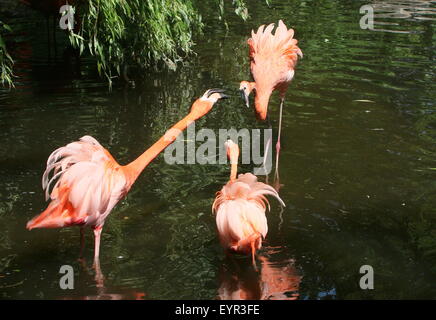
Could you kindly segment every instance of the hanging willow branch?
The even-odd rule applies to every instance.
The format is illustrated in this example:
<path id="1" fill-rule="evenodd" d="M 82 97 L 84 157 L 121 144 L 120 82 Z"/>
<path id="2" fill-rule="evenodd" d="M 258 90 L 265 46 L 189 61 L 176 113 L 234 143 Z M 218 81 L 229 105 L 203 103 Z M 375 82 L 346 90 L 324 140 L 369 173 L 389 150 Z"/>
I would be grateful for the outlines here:
<path id="1" fill-rule="evenodd" d="M 154 66 L 164 63 L 171 68 L 175 68 L 176 63 L 192 52 L 193 36 L 196 32 L 201 32 L 203 25 L 201 16 L 195 7 L 195 0 L 89 0 L 76 5 L 76 16 L 80 18 L 78 32 L 70 32 L 70 43 L 82 52 L 86 51 L 96 58 L 98 72 L 107 78 L 110 85 L 113 78 L 121 76 L 127 66 L 134 66 L 136 70 L 142 70 L 147 67 Z M 231 0 L 235 13 L 245 20 L 248 18 L 248 13 L 244 0 Z M 210 0 L 211 4 L 219 7 L 221 16 L 224 12 L 224 0 Z"/>
<path id="2" fill-rule="evenodd" d="M 14 87 L 12 78 L 13 76 L 12 68 L 13 64 L 13 60 L 7 51 L 5 42 L 4 41 L 2 35 L 8 32 L 12 31 L 9 26 L 0 21 L 0 81 L 1 85 L 9 87 Z"/>

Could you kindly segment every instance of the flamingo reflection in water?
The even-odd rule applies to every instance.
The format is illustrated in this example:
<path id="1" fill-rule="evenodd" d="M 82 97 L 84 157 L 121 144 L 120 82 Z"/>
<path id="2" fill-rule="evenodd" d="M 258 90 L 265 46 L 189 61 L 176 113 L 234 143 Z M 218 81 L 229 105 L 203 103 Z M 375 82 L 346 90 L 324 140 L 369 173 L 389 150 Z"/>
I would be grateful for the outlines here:
<path id="1" fill-rule="evenodd" d="M 96 276 L 92 278 L 92 273 L 86 263 L 86 260 L 83 258 L 79 260 L 81 269 L 82 269 L 84 275 L 81 279 L 87 283 L 91 282 L 95 283 L 96 292 L 91 292 L 93 293 L 77 296 L 60 297 L 57 299 L 64 300 L 143 300 L 147 298 L 147 293 L 137 290 L 133 288 L 129 288 L 114 286 L 109 287 L 105 286 L 105 278 L 102 272 L 99 265 L 93 267 L 98 269 L 95 270 Z M 90 290 L 94 290 L 94 286 L 88 289 Z"/>
<path id="2" fill-rule="evenodd" d="M 299 288 L 302 277 L 296 269 L 292 260 L 276 262 L 271 259 L 277 248 L 267 247 L 266 254 L 259 255 L 258 258 L 261 262 L 260 272 L 257 272 L 247 264 L 238 263 L 238 261 L 228 259 L 222 266 L 220 272 L 220 287 L 218 290 L 218 299 L 223 300 L 296 300 L 299 296 Z"/>

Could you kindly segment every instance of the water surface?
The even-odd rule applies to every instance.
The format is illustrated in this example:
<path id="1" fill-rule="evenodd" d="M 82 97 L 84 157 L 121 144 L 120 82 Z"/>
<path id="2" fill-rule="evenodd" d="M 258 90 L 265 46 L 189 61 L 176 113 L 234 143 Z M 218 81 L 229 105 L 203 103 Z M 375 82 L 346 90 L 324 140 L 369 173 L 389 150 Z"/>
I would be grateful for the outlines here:
<path id="1" fill-rule="evenodd" d="M 45 23 L 39 14 L 3 9 L 9 16 L 8 22 L 16 31 L 11 52 L 15 59 L 16 89 L 0 91 L 0 246 L 0 298 L 18 299 L 92 299 L 101 298 L 190 299 L 241 298 L 264 299 L 393 299 L 436 298 L 435 159 L 436 118 L 435 113 L 435 3 L 431 1 L 374 1 L 376 12 L 375 31 L 359 28 L 361 1 L 273 1 L 270 8 L 258 1 L 250 6 L 251 19 L 245 23 L 229 11 L 226 15 L 228 29 L 209 12 L 204 35 L 197 38 L 196 52 L 175 70 L 148 71 L 143 82 L 137 82 L 134 87 L 117 84 L 109 92 L 105 82 L 97 77 L 89 59 L 79 62 L 63 51 L 64 35 L 58 32 L 58 55 L 48 57 Z M 228 179 L 228 165 L 167 165 L 161 155 L 142 174 L 128 195 L 111 213 L 103 231 L 100 259 L 105 280 L 103 289 L 96 286 L 92 266 L 93 232 L 87 231 L 86 264 L 79 263 L 79 228 L 26 231 L 25 223 L 46 207 L 41 181 L 47 158 L 53 150 L 85 135 L 93 135 L 122 165 L 132 160 L 162 135 L 169 126 L 185 115 L 192 102 L 208 88 L 221 87 L 231 90 L 237 89 L 239 81 L 250 78 L 246 42 L 252 28 L 279 19 L 294 28 L 304 54 L 288 93 L 283 115 L 282 148 L 280 166 L 280 195 L 287 205 L 282 211 L 274 199 L 268 216 L 269 234 L 258 259 L 259 273 L 252 269 L 249 257 L 225 257 L 217 238 L 211 207 L 215 194 Z M 197 123 L 196 128 L 268 128 L 267 124 L 258 121 L 237 96 L 216 106 L 212 112 Z M 75 290 L 59 289 L 59 267 L 66 263 L 75 268 Z M 375 273 L 375 290 L 361 291 L 359 268 L 366 264 L 373 266 Z M 277 134 L 279 97 L 274 94 L 269 107 L 274 138 Z M 252 165 L 243 165 L 240 171 L 252 171 Z"/>

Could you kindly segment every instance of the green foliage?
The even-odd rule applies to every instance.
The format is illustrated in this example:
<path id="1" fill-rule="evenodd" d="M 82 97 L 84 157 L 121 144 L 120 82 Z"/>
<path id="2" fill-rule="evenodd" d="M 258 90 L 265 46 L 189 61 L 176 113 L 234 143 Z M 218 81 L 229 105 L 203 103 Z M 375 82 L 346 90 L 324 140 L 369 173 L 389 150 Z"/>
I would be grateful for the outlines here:
<path id="1" fill-rule="evenodd" d="M 232 5 L 234 9 L 235 14 L 237 15 L 245 21 L 249 18 L 248 10 L 244 0 L 232 0 Z M 225 11 L 225 0 L 217 0 L 219 9 L 219 16 L 218 16 L 220 20 L 223 19 Z"/>
<path id="2" fill-rule="evenodd" d="M 7 25 L 0 21 L 0 78 L 0 83 L 5 86 L 13 87 L 13 79 L 12 81 L 13 74 L 12 72 L 13 60 L 7 51 L 5 42 L 4 41 L 2 35 L 7 32 L 12 32 L 11 28 Z"/>
<path id="3" fill-rule="evenodd" d="M 106 76 L 110 84 L 113 78 L 123 75 L 127 78 L 127 67 L 131 67 L 131 70 L 141 70 L 152 65 L 158 65 L 163 62 L 171 69 L 175 69 L 177 62 L 182 60 L 185 55 L 192 53 L 193 39 L 194 34 L 201 31 L 203 26 L 202 17 L 195 7 L 195 0 L 133 0 L 129 1 L 121 0 L 90 0 L 77 5 L 76 10 L 78 19 L 80 19 L 78 31 L 72 31 L 69 38 L 73 46 L 80 49 L 80 54 L 86 50 L 97 59 L 97 67 L 100 74 Z M 243 0 L 234 0 L 232 4 L 235 9 L 235 13 L 245 20 L 248 18 L 248 11 Z M 220 8 L 220 18 L 224 13 L 224 0 L 215 0 Z"/>

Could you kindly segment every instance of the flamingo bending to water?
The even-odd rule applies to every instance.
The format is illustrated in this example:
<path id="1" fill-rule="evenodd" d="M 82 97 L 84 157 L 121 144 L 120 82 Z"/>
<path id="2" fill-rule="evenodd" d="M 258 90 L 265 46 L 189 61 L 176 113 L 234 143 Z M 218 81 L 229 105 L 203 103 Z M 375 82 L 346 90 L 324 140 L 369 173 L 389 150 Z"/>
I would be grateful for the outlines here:
<path id="1" fill-rule="evenodd" d="M 80 139 L 56 150 L 49 156 L 46 169 L 42 179 L 42 185 L 46 192 L 46 199 L 52 199 L 46 210 L 28 222 L 26 227 L 30 230 L 36 228 L 52 228 L 65 227 L 77 225 L 81 227 L 81 256 L 84 245 L 84 227 L 89 226 L 94 230 L 95 241 L 94 264 L 99 270 L 99 257 L 100 237 L 105 220 L 113 208 L 128 192 L 133 184 L 144 169 L 154 158 L 176 139 L 177 135 L 190 124 L 208 113 L 219 99 L 226 98 L 222 90 L 210 89 L 194 102 L 188 115 L 173 126 L 167 133 L 135 160 L 124 166 L 118 164 L 108 151 L 95 139 L 90 136 L 85 136 Z M 55 183 L 50 194 L 50 185 Z M 53 177 L 48 177 L 53 170 Z"/>
<path id="2" fill-rule="evenodd" d="M 289 84 L 293 78 L 298 57 L 303 58 L 303 53 L 297 45 L 298 41 L 293 38 L 294 34 L 294 29 L 288 29 L 281 19 L 273 36 L 272 31 L 275 24 L 269 24 L 265 29 L 265 25 L 260 26 L 256 33 L 252 30 L 252 36 L 247 42 L 249 46 L 249 54 L 251 73 L 255 82 L 242 81 L 240 84 L 240 90 L 248 108 L 249 102 L 248 98 L 251 92 L 255 89 L 255 107 L 258 118 L 262 120 L 266 120 L 269 100 L 273 91 L 278 90 L 281 97 L 278 140 L 276 146 L 276 174 L 278 174 L 278 157 L 280 150 L 280 140 L 282 116 L 282 110 L 286 92 Z"/>
<path id="3" fill-rule="evenodd" d="M 247 254 L 251 252 L 253 265 L 255 266 L 255 252 L 262 247 L 262 241 L 266 236 L 268 228 L 265 212 L 268 201 L 265 196 L 268 195 L 275 196 L 282 206 L 286 206 L 285 205 L 274 188 L 266 184 L 257 181 L 257 177 L 251 173 L 241 174 L 237 177 L 237 166 L 239 154 L 239 146 L 229 139 L 225 144 L 231 165 L 230 181 L 217 194 L 217 196 L 212 206 L 212 210 L 216 213 L 216 223 L 221 243 L 224 248 L 240 253 Z"/>

